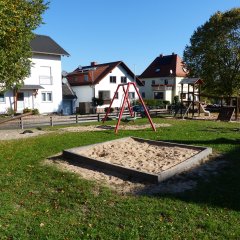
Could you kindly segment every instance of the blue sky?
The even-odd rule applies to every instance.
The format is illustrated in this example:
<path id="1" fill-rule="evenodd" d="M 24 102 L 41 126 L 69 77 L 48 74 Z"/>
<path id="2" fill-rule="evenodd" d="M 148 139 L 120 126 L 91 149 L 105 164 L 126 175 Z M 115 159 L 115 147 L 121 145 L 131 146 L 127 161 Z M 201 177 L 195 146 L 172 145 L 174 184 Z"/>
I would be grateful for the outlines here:
<path id="1" fill-rule="evenodd" d="M 79 65 L 83 66 L 88 65 L 93 61 L 103 63 L 121 60 L 125 62 L 137 74 L 141 74 L 150 63 L 160 54 L 168 55 L 173 52 L 182 57 L 183 51 L 194 31 L 203 24 L 217 11 L 224 11 L 229 10 L 234 7 L 240 7 L 240 0 L 167 0 L 82 0 L 50 0 L 49 8 L 46 12 L 43 17 L 45 24 L 41 25 L 35 32 L 41 34 L 50 36 L 67 51 L 70 53 L 71 57 L 64 57 L 62 63 L 62 68 L 68 72 L 72 71 Z"/>

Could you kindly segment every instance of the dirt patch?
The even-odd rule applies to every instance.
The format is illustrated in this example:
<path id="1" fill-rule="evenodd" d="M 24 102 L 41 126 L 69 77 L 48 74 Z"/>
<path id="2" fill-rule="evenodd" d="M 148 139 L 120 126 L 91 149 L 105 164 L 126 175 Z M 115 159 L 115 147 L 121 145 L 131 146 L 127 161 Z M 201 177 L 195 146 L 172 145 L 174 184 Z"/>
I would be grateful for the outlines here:
<path id="1" fill-rule="evenodd" d="M 38 129 L 33 129 L 30 131 L 23 130 L 17 129 L 13 129 L 15 130 L 0 130 L 0 140 L 6 140 L 19 139 L 33 137 L 47 133 L 46 131 L 36 130 Z"/>
<path id="2" fill-rule="evenodd" d="M 17 129 L 11 130 L 0 130 L 0 141 L 3 140 L 8 140 L 25 138 L 37 136 L 43 134 L 55 132 L 61 133 L 68 132 L 79 132 L 98 131 L 102 131 L 111 130 L 115 128 L 115 126 L 107 125 L 92 125 L 88 126 L 77 126 L 71 127 L 61 128 L 55 131 L 46 131 L 34 129 L 30 130 L 34 133 L 22 133 L 26 130 Z M 120 129 L 125 130 L 139 130 L 148 128 L 152 127 L 148 124 L 144 124 L 146 125 L 126 125 L 120 126 L 119 130 Z M 156 128 L 163 127 L 168 127 L 172 125 L 168 124 L 155 124 Z"/>
<path id="3" fill-rule="evenodd" d="M 69 127 L 60 129 L 60 131 L 75 132 L 95 131 L 100 131 L 111 130 L 115 129 L 115 125 L 91 125 L 89 126 L 83 126 Z M 119 130 L 140 130 L 144 129 L 151 128 L 151 126 L 150 124 L 138 125 L 128 124 L 124 124 L 126 125 L 121 125 L 119 126 Z M 156 128 L 165 127 L 169 127 L 172 125 L 170 124 L 154 124 Z"/>
<path id="4" fill-rule="evenodd" d="M 45 160 L 44 164 L 52 165 L 56 166 L 60 171 L 65 171 L 75 173 L 81 177 L 88 180 L 97 182 L 97 184 L 106 186 L 119 194 L 124 195 L 146 195 L 172 193 L 179 193 L 188 190 L 192 189 L 197 186 L 198 181 L 201 180 L 207 181 L 210 176 L 217 174 L 225 167 L 227 163 L 221 156 L 216 154 L 212 155 L 210 159 L 206 159 L 204 163 L 195 168 L 188 171 L 175 176 L 170 179 L 165 181 L 158 184 L 151 184 L 144 182 L 140 182 L 139 179 L 127 179 L 126 176 L 119 174 L 108 171 L 101 172 L 96 168 L 87 166 L 83 164 L 69 162 L 63 159 L 61 154 Z"/>

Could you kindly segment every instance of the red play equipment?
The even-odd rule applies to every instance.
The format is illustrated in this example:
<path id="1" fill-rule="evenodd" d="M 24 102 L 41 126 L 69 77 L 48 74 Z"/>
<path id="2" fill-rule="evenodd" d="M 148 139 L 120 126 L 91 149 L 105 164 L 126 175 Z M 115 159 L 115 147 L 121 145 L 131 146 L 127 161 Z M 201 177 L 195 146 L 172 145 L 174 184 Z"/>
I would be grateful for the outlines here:
<path id="1" fill-rule="evenodd" d="M 130 85 L 133 85 L 141 103 L 147 116 L 150 123 L 152 127 L 153 131 L 157 131 L 156 130 L 155 126 L 154 126 L 151 118 L 143 100 L 136 86 L 135 82 L 128 82 L 130 83 L 120 84 L 119 84 L 115 92 L 114 96 L 106 113 L 104 118 L 102 119 L 103 123 L 105 122 L 110 112 L 111 107 L 115 98 L 118 93 L 119 88 L 122 87 L 124 95 L 124 99 L 122 103 L 122 106 L 120 106 L 120 113 L 118 119 L 118 121 L 115 128 L 115 133 L 119 132 L 118 131 L 118 127 L 119 127 L 122 116 L 126 104 L 127 102 L 128 108 L 128 109 L 132 118 L 134 117 L 134 114 L 128 97 Z M 125 87 L 126 85 L 126 89 Z"/>

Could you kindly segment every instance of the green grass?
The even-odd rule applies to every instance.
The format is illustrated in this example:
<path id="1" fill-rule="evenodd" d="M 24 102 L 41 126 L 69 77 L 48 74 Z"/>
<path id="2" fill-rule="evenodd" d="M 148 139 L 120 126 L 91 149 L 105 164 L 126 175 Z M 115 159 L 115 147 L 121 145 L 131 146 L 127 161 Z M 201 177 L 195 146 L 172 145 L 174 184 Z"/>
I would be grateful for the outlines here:
<path id="1" fill-rule="evenodd" d="M 154 119 L 154 122 L 173 124 L 171 127 L 159 128 L 156 133 L 149 129 L 137 131 L 120 131 L 116 136 L 113 131 L 80 133 L 51 133 L 33 138 L 9 141 L 0 141 L 0 239 L 136 239 L 240 239 L 240 138 L 239 123 L 223 123 L 219 122 Z M 163 140 L 196 145 L 211 146 L 215 152 L 223 153 L 224 159 L 228 161 L 228 165 L 220 174 L 211 176 L 208 181 L 201 181 L 194 190 L 179 194 L 170 194 L 150 196 L 121 196 L 95 182 L 82 179 L 72 173 L 62 172 L 53 167 L 42 164 L 44 159 L 65 149 L 78 146 L 120 138 L 126 136 L 133 136 L 157 140 Z M 147 120 L 140 120 L 136 123 L 144 124 Z"/>

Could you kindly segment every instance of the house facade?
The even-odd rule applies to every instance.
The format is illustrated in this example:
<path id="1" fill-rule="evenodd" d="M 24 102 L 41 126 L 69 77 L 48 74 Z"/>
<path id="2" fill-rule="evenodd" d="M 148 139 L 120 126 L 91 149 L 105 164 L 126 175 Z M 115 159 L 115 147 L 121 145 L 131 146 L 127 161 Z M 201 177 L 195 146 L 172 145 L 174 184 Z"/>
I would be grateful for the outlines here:
<path id="1" fill-rule="evenodd" d="M 4 92 L 0 93 L 0 113 L 5 113 L 9 109 L 13 109 L 15 112 L 22 113 L 24 109 L 38 109 L 40 113 L 48 113 L 57 112 L 61 111 L 62 105 L 62 78 L 61 57 L 70 55 L 52 39 L 50 37 L 41 35 L 36 35 L 34 39 L 31 41 L 32 55 L 32 60 L 31 75 L 24 80 L 24 85 L 19 89 L 13 89 L 3 93 Z"/>
<path id="2" fill-rule="evenodd" d="M 141 96 L 146 99 L 157 99 L 166 101 L 173 102 L 174 96 L 179 96 L 179 100 L 181 98 L 180 93 L 181 95 L 181 86 L 180 82 L 182 79 L 187 77 L 187 72 L 186 68 L 181 59 L 177 54 L 171 53 L 173 54 L 164 56 L 162 54 L 153 61 L 145 70 L 139 77 L 142 82 L 144 86 L 140 87 Z M 182 94 L 184 99 L 187 98 L 186 94 L 188 90 L 184 85 L 183 93 Z"/>
<path id="3" fill-rule="evenodd" d="M 80 109 L 85 107 L 85 113 L 93 112 L 94 110 L 92 104 L 93 98 L 97 98 L 103 100 L 103 105 L 97 107 L 97 112 L 102 112 L 104 108 L 109 106 L 111 99 L 113 98 L 118 85 L 119 84 L 124 84 L 130 82 L 136 81 L 137 85 L 142 83 L 126 65 L 123 61 L 116 61 L 118 62 L 113 62 L 101 64 L 97 64 L 96 62 L 92 62 L 90 66 L 80 66 L 75 70 L 67 75 L 68 81 L 76 95 L 77 96 L 76 107 Z M 112 106 L 114 108 L 119 108 L 123 100 L 123 92 L 122 88 L 120 88 Z M 129 96 L 130 100 L 134 100 L 138 99 L 137 93 L 132 85 L 129 90 Z"/>

